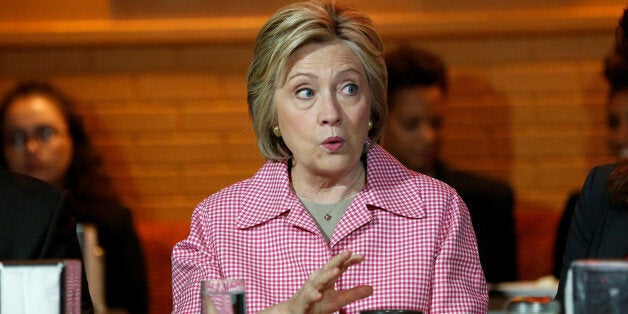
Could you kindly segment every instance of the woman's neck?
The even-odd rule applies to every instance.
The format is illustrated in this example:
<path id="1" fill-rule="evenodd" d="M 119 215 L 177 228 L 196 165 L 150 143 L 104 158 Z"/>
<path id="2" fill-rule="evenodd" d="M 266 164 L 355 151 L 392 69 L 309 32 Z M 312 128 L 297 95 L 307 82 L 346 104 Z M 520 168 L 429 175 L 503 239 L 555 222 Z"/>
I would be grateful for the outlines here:
<path id="1" fill-rule="evenodd" d="M 365 168 L 360 160 L 357 165 L 347 173 L 334 177 L 327 177 L 310 174 L 311 175 L 304 174 L 293 167 L 291 169 L 291 182 L 293 189 L 298 196 L 312 202 L 323 204 L 329 204 L 338 202 L 346 198 L 357 194 L 363 187 L 365 183 Z"/>

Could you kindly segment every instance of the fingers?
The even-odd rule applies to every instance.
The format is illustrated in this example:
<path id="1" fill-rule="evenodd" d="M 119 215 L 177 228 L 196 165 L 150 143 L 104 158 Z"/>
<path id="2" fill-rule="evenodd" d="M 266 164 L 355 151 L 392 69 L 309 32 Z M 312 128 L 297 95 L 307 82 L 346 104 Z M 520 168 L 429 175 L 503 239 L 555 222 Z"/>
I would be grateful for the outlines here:
<path id="1" fill-rule="evenodd" d="M 354 254 L 349 251 L 344 251 L 333 257 L 329 262 L 327 262 L 323 267 L 323 269 L 329 269 L 338 268 L 343 272 L 350 267 L 363 261 L 363 255 Z"/>
<path id="2" fill-rule="evenodd" d="M 349 260 L 344 262 L 341 268 L 341 272 L 344 273 L 350 267 L 357 264 L 361 263 L 363 259 L 363 256 L 359 255 L 353 254 Z"/>
<path id="3" fill-rule="evenodd" d="M 359 286 L 339 292 L 334 289 L 335 284 L 338 279 L 348 268 L 363 261 L 362 255 L 353 254 L 347 250 L 335 256 L 318 270 L 310 275 L 299 291 L 289 300 L 283 305 L 289 308 L 291 313 L 299 313 L 308 312 L 308 309 L 317 308 L 324 308 L 326 313 L 331 313 L 354 301 L 365 298 L 371 295 L 373 290 L 371 286 Z"/>
<path id="4" fill-rule="evenodd" d="M 354 254 L 348 251 L 344 251 L 335 256 L 320 269 L 311 276 L 312 283 L 315 289 L 320 291 L 332 288 L 337 279 L 350 267 L 359 263 L 363 260 L 363 256 Z"/>
<path id="5" fill-rule="evenodd" d="M 315 304 L 313 312 L 328 313 L 332 313 L 337 311 L 349 304 L 358 300 L 366 298 L 372 295 L 373 291 L 373 287 L 364 285 L 362 286 L 358 286 L 342 291 L 336 291 L 325 293 L 322 301 Z"/>
<path id="6" fill-rule="evenodd" d="M 320 291 L 324 290 L 335 282 L 339 277 L 341 273 L 340 269 L 335 267 L 333 268 L 325 267 L 325 266 L 312 274 L 308 280 L 311 285 L 315 290 Z"/>
<path id="7" fill-rule="evenodd" d="M 279 304 L 277 309 L 286 309 L 282 311 L 283 310 L 272 311 L 268 313 L 307 313 L 315 303 L 321 301 L 323 297 L 323 293 L 319 291 L 314 289 L 306 282 L 296 294 L 286 301 Z"/>
<path id="8" fill-rule="evenodd" d="M 340 305 L 339 308 L 346 306 L 346 305 L 361 299 L 367 298 L 373 294 L 373 288 L 370 286 L 365 285 L 361 286 L 358 286 L 339 292 L 338 293 L 336 302 Z"/>

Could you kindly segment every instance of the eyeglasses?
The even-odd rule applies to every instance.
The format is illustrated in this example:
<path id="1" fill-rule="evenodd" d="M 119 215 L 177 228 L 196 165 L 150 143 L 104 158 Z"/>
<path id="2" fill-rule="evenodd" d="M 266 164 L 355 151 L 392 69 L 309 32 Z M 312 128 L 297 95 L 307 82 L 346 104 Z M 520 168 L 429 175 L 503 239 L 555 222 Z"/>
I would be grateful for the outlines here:
<path id="1" fill-rule="evenodd" d="M 8 133 L 5 137 L 5 145 L 12 145 L 15 149 L 19 151 L 23 151 L 30 139 L 34 139 L 37 143 L 41 145 L 46 144 L 53 140 L 55 136 L 59 133 L 56 129 L 50 126 L 42 125 L 30 131 L 22 130 L 16 130 Z"/>

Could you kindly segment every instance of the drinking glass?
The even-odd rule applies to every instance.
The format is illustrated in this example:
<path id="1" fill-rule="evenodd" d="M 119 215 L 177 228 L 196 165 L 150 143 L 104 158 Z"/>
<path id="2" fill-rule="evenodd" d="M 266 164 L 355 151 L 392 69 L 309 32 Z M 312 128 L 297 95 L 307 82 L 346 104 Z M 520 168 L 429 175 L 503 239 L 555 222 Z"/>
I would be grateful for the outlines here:
<path id="1" fill-rule="evenodd" d="M 422 311 L 411 310 L 397 309 L 384 309 L 380 310 L 364 310 L 360 311 L 360 314 L 422 314 Z"/>
<path id="2" fill-rule="evenodd" d="M 228 279 L 213 279 L 203 280 L 201 283 L 201 314 L 246 314 L 245 293 L 245 284 L 243 279 Z"/>

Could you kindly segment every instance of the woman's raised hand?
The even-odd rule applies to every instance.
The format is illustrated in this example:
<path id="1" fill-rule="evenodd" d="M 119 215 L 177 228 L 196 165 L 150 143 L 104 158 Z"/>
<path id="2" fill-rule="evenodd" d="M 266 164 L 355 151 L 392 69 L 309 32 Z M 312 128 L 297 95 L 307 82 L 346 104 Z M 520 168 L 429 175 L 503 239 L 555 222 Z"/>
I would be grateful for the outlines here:
<path id="1" fill-rule="evenodd" d="M 262 313 L 325 314 L 337 311 L 346 305 L 355 301 L 372 295 L 373 290 L 371 286 L 363 285 L 340 291 L 334 289 L 335 283 L 348 268 L 359 263 L 364 259 L 361 255 L 355 255 L 348 251 L 344 251 L 334 257 L 321 268 L 315 272 L 311 274 L 296 294 L 286 301 L 265 310 Z"/>

